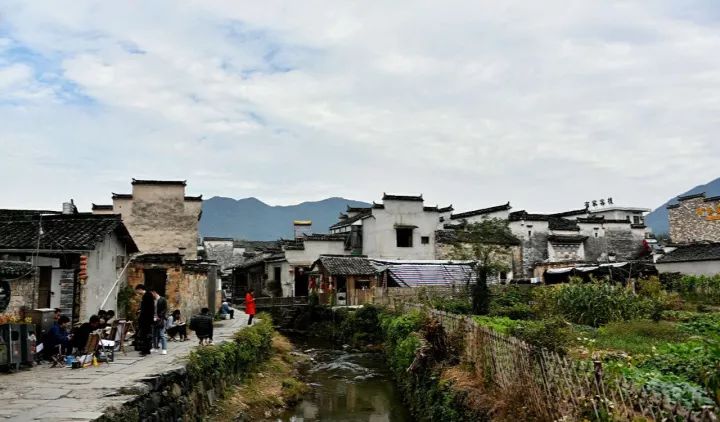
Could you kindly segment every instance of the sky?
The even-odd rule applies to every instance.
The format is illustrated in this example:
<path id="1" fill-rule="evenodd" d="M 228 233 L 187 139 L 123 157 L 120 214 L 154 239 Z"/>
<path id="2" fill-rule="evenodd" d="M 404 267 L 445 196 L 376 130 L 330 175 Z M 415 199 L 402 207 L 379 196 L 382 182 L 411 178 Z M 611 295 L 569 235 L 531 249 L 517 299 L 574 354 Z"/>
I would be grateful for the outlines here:
<path id="1" fill-rule="evenodd" d="M 382 193 L 423 194 L 427 205 L 452 205 L 459 211 L 504 203 L 542 213 L 582 207 L 586 200 L 613 197 L 617 205 L 656 207 L 675 195 L 720 176 L 720 3 L 716 1 L 434 1 L 137 1 L 1 1 L 0 12 L 0 208 L 58 208 L 71 197 L 82 210 L 94 203 L 110 203 L 110 192 L 129 193 L 131 178 L 188 180 L 188 195 L 256 197 L 270 204 L 289 204 L 335 196 L 379 202 Z"/>

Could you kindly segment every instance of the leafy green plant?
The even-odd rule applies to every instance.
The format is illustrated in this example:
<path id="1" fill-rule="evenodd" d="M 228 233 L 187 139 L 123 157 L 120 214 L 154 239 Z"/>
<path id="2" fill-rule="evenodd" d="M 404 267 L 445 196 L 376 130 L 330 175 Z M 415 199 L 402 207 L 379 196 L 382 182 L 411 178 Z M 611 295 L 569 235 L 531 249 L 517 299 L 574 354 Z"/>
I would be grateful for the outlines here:
<path id="1" fill-rule="evenodd" d="M 556 292 L 556 311 L 573 323 L 588 325 L 596 327 L 611 321 L 646 318 L 652 315 L 654 307 L 651 299 L 637 297 L 622 287 L 604 282 L 595 282 L 580 284 L 569 284 L 559 287 Z"/>
<path id="2" fill-rule="evenodd" d="M 716 340 L 704 338 L 705 339 L 695 339 L 682 343 L 670 343 L 658 348 L 657 353 L 640 366 L 644 368 L 656 369 L 664 373 L 671 373 L 695 382 L 706 387 L 716 399 L 720 399 L 720 343 Z"/>
<path id="3" fill-rule="evenodd" d="M 605 371 L 612 374 L 617 374 L 621 375 L 636 386 L 643 389 L 648 392 L 659 394 L 669 398 L 672 402 L 677 403 L 687 409 L 698 410 L 703 406 L 710 406 L 714 405 L 714 401 L 703 387 L 682 377 L 672 374 L 664 374 L 657 370 L 653 369 L 638 368 L 619 362 L 609 362 L 604 367 Z"/>

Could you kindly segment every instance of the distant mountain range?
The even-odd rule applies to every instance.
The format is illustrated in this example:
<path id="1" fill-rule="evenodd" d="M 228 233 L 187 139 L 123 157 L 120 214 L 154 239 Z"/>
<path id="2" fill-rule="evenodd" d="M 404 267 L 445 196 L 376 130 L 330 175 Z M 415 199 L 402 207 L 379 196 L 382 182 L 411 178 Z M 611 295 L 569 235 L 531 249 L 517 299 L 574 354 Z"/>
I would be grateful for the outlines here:
<path id="1" fill-rule="evenodd" d="M 313 202 L 304 202 L 298 205 L 284 206 L 271 206 L 253 197 L 240 199 L 235 199 L 224 197 L 213 197 L 204 201 L 202 207 L 202 216 L 199 227 L 202 236 L 232 237 L 236 239 L 257 240 L 276 240 L 282 238 L 288 239 L 293 237 L 293 220 L 312 220 L 314 233 L 327 233 L 329 226 L 337 222 L 340 212 L 345 212 L 348 205 L 352 207 L 366 207 L 370 205 L 364 202 L 335 197 Z"/>
<path id="2" fill-rule="evenodd" d="M 669 205 L 677 203 L 677 196 L 682 196 L 700 193 L 704 192 L 708 197 L 720 195 L 720 178 L 718 178 L 706 184 L 697 186 L 672 198 L 662 205 L 647 215 L 645 220 L 647 225 L 652 229 L 653 233 L 658 234 L 666 234 L 669 232 L 668 211 L 666 207 Z"/>

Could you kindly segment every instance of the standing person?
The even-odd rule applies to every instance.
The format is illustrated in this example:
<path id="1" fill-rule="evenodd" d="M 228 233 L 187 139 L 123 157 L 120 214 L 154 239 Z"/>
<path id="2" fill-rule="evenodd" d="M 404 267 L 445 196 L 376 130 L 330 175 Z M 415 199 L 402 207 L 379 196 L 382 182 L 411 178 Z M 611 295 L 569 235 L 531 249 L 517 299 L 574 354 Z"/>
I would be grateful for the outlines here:
<path id="1" fill-rule="evenodd" d="M 248 321 L 248 325 L 251 325 L 254 316 L 256 312 L 255 307 L 255 300 L 253 294 L 254 290 L 251 287 L 247 292 L 245 296 L 245 312 L 249 317 Z"/>
<path id="2" fill-rule="evenodd" d="M 167 300 L 163 297 L 153 288 L 151 291 L 155 304 L 155 313 L 153 329 L 153 348 L 156 350 L 161 350 L 161 355 L 167 355 L 166 324 L 168 307 Z"/>
<path id="3" fill-rule="evenodd" d="M 141 356 L 145 356 L 149 354 L 152 346 L 152 331 L 155 315 L 155 305 L 153 296 L 151 292 L 146 290 L 144 285 L 140 284 L 135 288 L 137 294 L 142 295 L 140 305 L 138 320 L 138 330 L 136 340 Z"/>

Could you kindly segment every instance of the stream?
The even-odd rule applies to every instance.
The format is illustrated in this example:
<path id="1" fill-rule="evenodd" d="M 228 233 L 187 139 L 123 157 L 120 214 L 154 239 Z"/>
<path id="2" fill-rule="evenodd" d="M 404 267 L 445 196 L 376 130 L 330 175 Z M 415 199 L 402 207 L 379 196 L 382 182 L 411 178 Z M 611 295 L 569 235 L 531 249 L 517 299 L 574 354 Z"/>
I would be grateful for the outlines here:
<path id="1" fill-rule="evenodd" d="M 402 401 L 400 393 L 393 382 L 382 353 L 367 353 L 334 348 L 329 342 L 323 342 L 316 339 L 294 338 L 293 342 L 297 348 L 310 357 L 310 361 L 300 369 L 303 380 L 311 386 L 312 391 L 294 407 L 281 414 L 275 421 L 340 421 L 403 422 L 412 420 Z"/>

